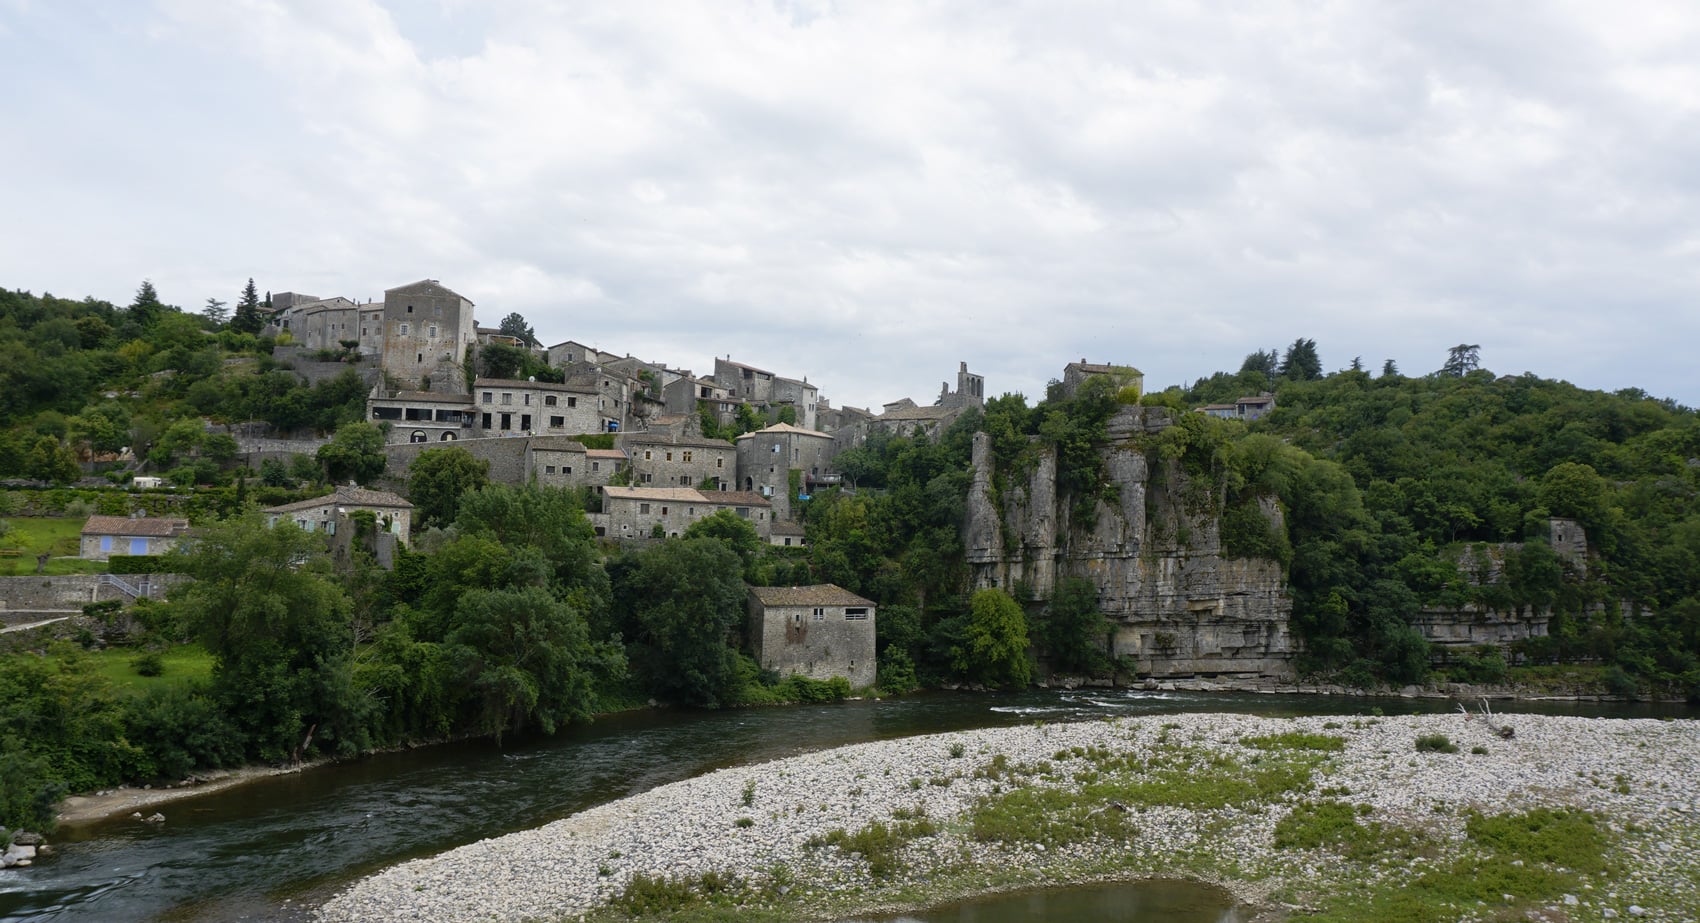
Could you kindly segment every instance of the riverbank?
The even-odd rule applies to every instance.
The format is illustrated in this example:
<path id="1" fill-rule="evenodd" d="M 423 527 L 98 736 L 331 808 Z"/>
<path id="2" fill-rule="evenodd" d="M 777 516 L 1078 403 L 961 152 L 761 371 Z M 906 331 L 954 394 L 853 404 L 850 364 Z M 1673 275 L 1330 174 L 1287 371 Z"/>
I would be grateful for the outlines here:
<path id="1" fill-rule="evenodd" d="M 951 733 L 859 745 L 717 772 L 597 807 L 538 829 L 484 841 L 389 869 L 354 884 L 318 910 L 326 923 L 367 919 L 511 920 L 622 917 L 633 911 L 682 912 L 685 918 L 820 919 L 921 906 L 974 893 L 1112 879 L 1182 877 L 1222 884 L 1259 917 L 1301 909 L 1339 920 L 1386 917 L 1388 900 L 1432 900 L 1437 918 L 1546 915 L 1576 921 L 1634 917 L 1679 920 L 1700 900 L 1700 727 L 1698 723 L 1509 715 L 1514 737 L 1502 738 L 1479 716 L 1446 715 L 1346 718 L 1186 714 Z"/>
<path id="2" fill-rule="evenodd" d="M 136 812 L 151 813 L 150 809 L 175 801 L 206 795 L 267 778 L 296 773 L 331 764 L 330 759 L 318 759 L 292 767 L 253 765 L 230 769 L 199 772 L 191 779 L 174 785 L 139 788 L 124 786 L 66 797 L 59 805 L 56 820 L 60 826 L 81 826 Z"/>

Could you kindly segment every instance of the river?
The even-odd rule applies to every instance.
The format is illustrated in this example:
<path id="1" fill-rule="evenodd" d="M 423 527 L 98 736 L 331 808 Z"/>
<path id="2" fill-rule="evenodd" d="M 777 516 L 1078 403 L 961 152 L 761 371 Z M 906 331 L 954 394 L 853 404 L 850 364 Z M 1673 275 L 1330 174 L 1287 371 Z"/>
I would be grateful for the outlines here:
<path id="1" fill-rule="evenodd" d="M 611 716 L 557 735 L 496 746 L 487 742 L 458 743 L 374 756 L 321 769 L 281 776 L 161 806 L 168 822 L 156 826 L 122 819 L 62 831 L 53 841 L 57 854 L 29 868 L 0 872 L 0 921 L 300 921 L 337 887 L 379 868 L 497 835 L 538 826 L 604 802 L 713 770 L 865 741 L 981 727 L 1190 711 L 1221 711 L 1277 715 L 1427 712 L 1456 708 L 1445 700 L 1083 690 L 998 695 L 934 693 L 887 700 L 714 712 L 657 710 Z M 1506 703 L 1504 710 L 1617 717 L 1697 717 L 1688 706 Z"/>

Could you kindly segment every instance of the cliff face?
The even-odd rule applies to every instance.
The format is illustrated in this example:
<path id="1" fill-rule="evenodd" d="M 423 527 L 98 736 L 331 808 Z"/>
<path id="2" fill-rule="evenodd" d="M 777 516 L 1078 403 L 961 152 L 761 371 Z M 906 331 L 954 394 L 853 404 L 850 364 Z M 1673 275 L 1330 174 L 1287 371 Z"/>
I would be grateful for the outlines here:
<path id="1" fill-rule="evenodd" d="M 1098 586 L 1100 608 L 1117 627 L 1112 654 L 1133 659 L 1141 675 L 1168 677 L 1204 675 L 1291 678 L 1293 646 L 1288 627 L 1291 605 L 1278 562 L 1222 557 L 1216 517 L 1189 513 L 1182 501 L 1184 474 L 1170 466 L 1154 477 L 1144 453 L 1128 444 L 1131 438 L 1169 426 L 1167 412 L 1128 406 L 1109 422 L 1107 443 L 1099 449 L 1117 493 L 1112 501 L 1099 500 L 1092 523 L 1075 527 L 1066 497 L 1059 497 L 1055 455 L 1044 453 L 1027 476 L 1007 481 L 1001 498 L 996 494 L 990 438 L 982 433 L 974 443 L 974 481 L 968 501 L 965 544 L 976 587 L 1024 585 L 1039 597 L 1050 597 L 1060 577 L 1083 576 Z M 1280 510 L 1271 505 L 1264 510 L 1279 525 Z"/>

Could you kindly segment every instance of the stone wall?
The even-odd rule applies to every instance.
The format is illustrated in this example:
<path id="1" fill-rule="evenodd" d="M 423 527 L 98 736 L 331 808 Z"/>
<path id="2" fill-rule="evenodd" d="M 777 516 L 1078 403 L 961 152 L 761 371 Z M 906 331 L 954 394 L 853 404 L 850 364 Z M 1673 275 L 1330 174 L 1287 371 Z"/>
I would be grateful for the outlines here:
<path id="1" fill-rule="evenodd" d="M 13 624 L 29 621 L 40 614 L 76 612 L 89 603 L 111 600 L 129 601 L 134 597 L 103 575 L 83 575 L 0 577 L 0 623 Z M 154 574 L 150 575 L 120 575 L 115 579 L 154 597 L 163 597 L 165 589 L 186 578 L 175 574 Z"/>

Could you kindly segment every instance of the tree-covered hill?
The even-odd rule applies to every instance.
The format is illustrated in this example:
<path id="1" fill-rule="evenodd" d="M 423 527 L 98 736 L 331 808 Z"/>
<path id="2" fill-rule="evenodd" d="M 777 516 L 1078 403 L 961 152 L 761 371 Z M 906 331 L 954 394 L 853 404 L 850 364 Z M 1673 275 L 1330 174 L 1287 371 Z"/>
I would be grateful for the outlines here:
<path id="1" fill-rule="evenodd" d="M 78 478 L 77 462 L 128 447 L 163 472 L 207 451 L 215 463 L 230 446 L 204 446 L 203 419 L 221 423 L 264 421 L 285 430 L 312 428 L 323 432 L 362 418 L 366 388 L 353 370 L 312 387 L 271 359 L 273 341 L 256 337 L 257 319 L 243 323 L 243 311 L 226 322 L 222 303 L 213 303 L 197 315 L 163 303 L 151 284 L 144 282 L 131 305 L 122 308 L 90 297 L 79 301 L 0 288 L 0 475 L 63 483 Z M 199 472 L 203 481 L 217 476 L 217 464 Z M 251 281 L 241 300 L 246 311 L 253 296 Z"/>

